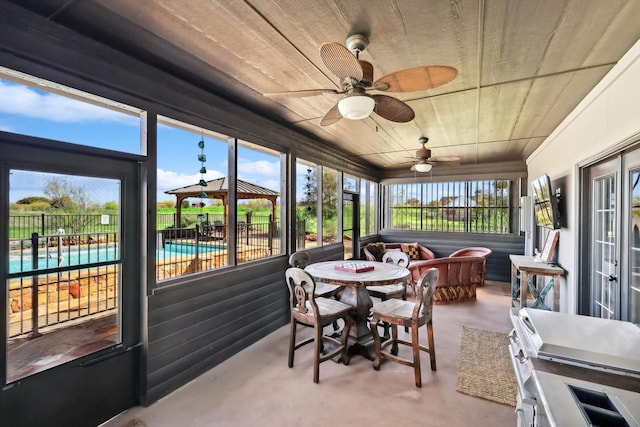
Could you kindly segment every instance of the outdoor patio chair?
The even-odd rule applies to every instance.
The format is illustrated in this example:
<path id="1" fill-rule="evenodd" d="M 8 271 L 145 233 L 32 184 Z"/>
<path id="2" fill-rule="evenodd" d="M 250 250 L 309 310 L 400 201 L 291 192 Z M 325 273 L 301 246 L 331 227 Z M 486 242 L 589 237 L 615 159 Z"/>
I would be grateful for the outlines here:
<path id="1" fill-rule="evenodd" d="M 478 270 L 478 282 L 479 286 L 483 286 L 485 283 L 486 265 L 486 261 L 492 253 L 491 249 L 484 247 L 466 247 L 453 252 L 448 257 L 464 257 L 466 256 L 483 257 L 485 261 L 482 265 L 482 268 Z"/>
<path id="2" fill-rule="evenodd" d="M 435 268 L 431 268 L 421 275 L 417 285 L 416 302 L 397 299 L 390 299 L 376 304 L 370 309 L 372 316 L 370 324 L 375 346 L 375 358 L 373 362 L 373 369 L 379 370 L 382 360 L 387 359 L 394 362 L 413 367 L 416 387 L 421 387 L 420 350 L 429 353 L 430 358 L 431 370 L 436 371 L 436 359 L 432 320 L 433 298 L 434 289 L 438 279 L 439 271 Z M 379 321 L 390 323 L 391 327 L 391 338 L 382 341 L 376 327 Z M 398 325 L 411 328 L 411 342 L 405 341 L 398 338 Z M 412 347 L 412 360 L 399 356 L 399 344 Z M 419 328 L 426 324 L 428 347 L 419 344 Z"/>
<path id="3" fill-rule="evenodd" d="M 213 232 L 214 234 L 213 228 L 209 221 L 202 221 L 199 228 L 197 233 L 198 235 L 197 237 L 199 241 L 209 241 L 214 239 Z"/>
<path id="4" fill-rule="evenodd" d="M 354 307 L 333 299 L 314 296 L 316 284 L 312 277 L 302 269 L 293 267 L 286 270 L 285 275 L 290 297 L 291 327 L 288 361 L 289 369 L 294 366 L 294 351 L 309 343 L 314 342 L 313 383 L 319 383 L 319 364 L 339 355 L 343 364 L 347 365 L 350 361 L 346 350 L 351 322 L 351 313 Z M 324 327 L 335 322 L 340 319 L 344 319 L 345 325 L 342 331 L 340 340 L 323 334 Z M 296 333 L 298 324 L 313 327 L 314 331 L 313 336 L 296 343 Z"/>

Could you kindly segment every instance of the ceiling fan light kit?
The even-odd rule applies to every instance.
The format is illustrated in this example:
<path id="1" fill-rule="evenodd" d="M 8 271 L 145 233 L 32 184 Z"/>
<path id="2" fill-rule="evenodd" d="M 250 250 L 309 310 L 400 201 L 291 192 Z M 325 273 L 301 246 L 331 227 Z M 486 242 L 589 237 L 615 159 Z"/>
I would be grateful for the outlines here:
<path id="1" fill-rule="evenodd" d="M 415 166 L 415 170 L 418 172 L 427 172 L 431 171 L 432 167 L 432 165 L 428 163 L 417 163 Z"/>
<path id="2" fill-rule="evenodd" d="M 338 101 L 338 109 L 340 113 L 345 119 L 354 120 L 360 120 L 366 118 L 373 112 L 375 105 L 375 100 L 368 95 L 354 95 L 348 96 Z"/>

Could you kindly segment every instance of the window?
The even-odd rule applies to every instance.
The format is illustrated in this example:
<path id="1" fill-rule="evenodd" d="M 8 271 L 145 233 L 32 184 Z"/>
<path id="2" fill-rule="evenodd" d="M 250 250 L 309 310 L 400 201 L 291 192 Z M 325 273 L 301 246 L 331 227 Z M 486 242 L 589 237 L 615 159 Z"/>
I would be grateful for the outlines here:
<path id="1" fill-rule="evenodd" d="M 137 154 L 141 154 L 141 110 L 70 88 L 0 67 L 0 130 L 7 132 L 113 150 Z"/>
<path id="2" fill-rule="evenodd" d="M 280 195 L 282 191 L 281 184 L 281 154 L 272 150 L 244 141 L 240 141 L 238 146 L 237 209 L 237 239 L 236 250 L 238 263 L 249 261 L 282 253 L 284 245 L 282 244 Z"/>
<path id="3" fill-rule="evenodd" d="M 228 265 L 228 257 L 226 249 L 228 232 L 226 219 L 228 198 L 227 182 L 228 168 L 228 147 L 226 136 L 165 117 L 158 117 L 157 144 L 158 161 L 157 166 L 157 240 L 156 279 L 161 281 L 187 274 L 209 270 Z"/>
<path id="4" fill-rule="evenodd" d="M 375 206 L 377 183 L 362 179 L 360 182 L 360 236 L 367 236 L 375 234 L 375 211 L 376 213 Z"/>
<path id="5" fill-rule="evenodd" d="M 338 231 L 338 184 L 338 171 L 324 167 L 322 174 L 322 233 L 323 243 L 333 243 L 337 241 Z"/>
<path id="6" fill-rule="evenodd" d="M 122 196 L 121 183 L 118 179 L 81 175 L 71 175 L 31 170 L 11 169 L 9 188 L 9 239 L 2 244 L 10 249 L 8 254 L 3 253 L 3 262 L 8 264 L 8 276 L 5 283 L 8 313 L 7 318 L 7 383 L 117 344 L 121 341 L 121 324 L 117 321 L 123 295 L 121 287 L 123 276 L 122 241 L 126 230 L 120 220 Z M 64 334 L 57 336 L 59 343 L 45 338 L 29 352 L 25 346 L 30 340 L 25 337 L 37 338 L 52 328 L 83 328 L 83 323 L 98 316 L 114 328 L 106 327 L 103 336 L 89 334 L 73 335 Z M 59 348 L 76 348 L 61 357 Z M 36 364 L 26 362 L 37 359 Z"/>
<path id="7" fill-rule="evenodd" d="M 392 229 L 479 233 L 509 233 L 510 203 L 510 180 L 493 180 L 491 181 L 479 181 L 397 184 L 385 186 L 387 198 L 387 226 Z"/>
<path id="8" fill-rule="evenodd" d="M 343 174 L 343 190 L 353 192 L 358 192 L 358 178 L 351 176 L 347 174 Z"/>
<path id="9" fill-rule="evenodd" d="M 318 246 L 317 231 L 318 215 L 317 180 L 317 173 L 318 169 L 315 164 L 298 158 L 296 165 L 296 192 L 295 196 L 296 204 L 296 249 L 308 248 Z"/>

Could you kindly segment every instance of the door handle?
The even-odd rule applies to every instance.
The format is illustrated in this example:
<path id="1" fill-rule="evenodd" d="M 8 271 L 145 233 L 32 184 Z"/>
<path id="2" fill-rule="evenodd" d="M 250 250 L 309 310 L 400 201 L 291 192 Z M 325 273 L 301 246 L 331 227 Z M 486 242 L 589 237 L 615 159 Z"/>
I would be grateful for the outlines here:
<path id="1" fill-rule="evenodd" d="M 608 281 L 610 282 L 617 281 L 617 276 L 613 275 L 609 275 L 608 277 Z"/>

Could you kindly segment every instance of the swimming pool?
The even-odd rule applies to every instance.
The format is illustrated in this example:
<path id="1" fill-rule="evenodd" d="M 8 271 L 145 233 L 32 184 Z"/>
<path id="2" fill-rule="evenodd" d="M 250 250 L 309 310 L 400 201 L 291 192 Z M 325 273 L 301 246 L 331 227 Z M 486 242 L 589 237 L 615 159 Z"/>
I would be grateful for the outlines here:
<path id="1" fill-rule="evenodd" d="M 96 247 L 92 246 L 72 247 L 63 247 L 58 254 L 57 248 L 41 248 L 38 255 L 37 269 L 45 269 L 63 266 L 71 266 L 116 260 L 120 258 L 118 245 L 110 244 L 106 246 Z M 199 244 L 196 251 L 196 245 L 192 243 L 180 243 L 166 242 L 163 248 L 158 249 L 156 257 L 160 260 L 199 253 L 206 253 L 226 250 L 226 245 Z M 31 251 L 25 251 L 21 254 L 17 253 L 9 255 L 9 273 L 16 273 L 34 270 L 32 266 Z"/>

